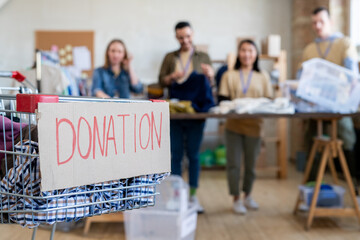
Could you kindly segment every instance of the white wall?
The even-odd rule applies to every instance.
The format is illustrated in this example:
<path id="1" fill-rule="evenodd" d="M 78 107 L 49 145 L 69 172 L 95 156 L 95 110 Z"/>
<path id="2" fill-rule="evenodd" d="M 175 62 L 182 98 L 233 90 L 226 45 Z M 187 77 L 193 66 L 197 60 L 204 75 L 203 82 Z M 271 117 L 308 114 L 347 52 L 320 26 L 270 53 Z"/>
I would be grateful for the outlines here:
<path id="1" fill-rule="evenodd" d="M 208 44 L 211 58 L 216 59 L 224 59 L 227 53 L 235 49 L 235 39 L 239 36 L 252 36 L 261 38 L 271 33 L 280 34 L 282 38 L 282 47 L 290 52 L 291 42 L 290 36 L 291 28 L 291 0 L 285 0 L 183 0 L 179 1 L 169 0 L 11 0 L 0 9 L 0 70 L 19 70 L 30 66 L 33 62 L 34 30 L 95 30 L 95 66 L 103 65 L 103 57 L 106 45 L 112 38 L 120 38 L 124 40 L 129 50 L 134 56 L 134 65 L 141 79 L 147 83 L 157 81 L 157 76 L 163 56 L 167 52 L 178 48 L 173 29 L 176 22 L 180 20 L 189 20 L 192 24 L 195 31 L 195 44 Z M 4 84 L 3 80 L 0 85 Z"/>

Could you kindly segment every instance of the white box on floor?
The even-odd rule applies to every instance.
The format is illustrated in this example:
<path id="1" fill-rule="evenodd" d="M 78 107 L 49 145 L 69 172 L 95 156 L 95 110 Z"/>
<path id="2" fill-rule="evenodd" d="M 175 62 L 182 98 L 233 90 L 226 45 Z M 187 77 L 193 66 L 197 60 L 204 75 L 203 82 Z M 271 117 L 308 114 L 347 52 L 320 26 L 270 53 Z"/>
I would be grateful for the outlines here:
<path id="1" fill-rule="evenodd" d="M 124 213 L 126 238 L 128 240 L 191 240 L 195 239 L 197 220 L 197 213 L 196 208 L 193 207 L 188 209 L 185 213 L 170 211 L 153 210 L 152 208 L 128 211 Z"/>

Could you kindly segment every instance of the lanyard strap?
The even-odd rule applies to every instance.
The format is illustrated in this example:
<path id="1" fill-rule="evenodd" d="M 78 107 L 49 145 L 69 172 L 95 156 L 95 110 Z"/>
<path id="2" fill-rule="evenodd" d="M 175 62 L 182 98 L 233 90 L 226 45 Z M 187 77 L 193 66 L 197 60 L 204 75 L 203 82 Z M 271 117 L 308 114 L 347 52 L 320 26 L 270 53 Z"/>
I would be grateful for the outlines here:
<path id="1" fill-rule="evenodd" d="M 253 70 L 251 70 L 248 76 L 247 82 L 245 84 L 244 79 L 244 78 L 242 70 L 240 68 L 240 78 L 242 86 L 242 91 L 244 95 L 246 94 L 250 85 L 252 78 Z"/>
<path id="2" fill-rule="evenodd" d="M 192 50 L 190 54 L 189 58 L 186 63 L 185 68 L 181 60 L 180 55 L 178 57 L 180 64 L 181 67 L 184 73 L 185 74 L 186 74 L 190 66 L 191 61 L 194 53 L 194 48 L 192 48 Z"/>
<path id="3" fill-rule="evenodd" d="M 330 40 L 330 41 L 327 48 L 326 49 L 324 55 L 321 51 L 320 47 L 319 42 L 316 43 L 317 47 L 317 50 L 319 55 L 322 59 L 326 59 L 326 58 L 330 51 L 333 43 L 333 40 Z"/>

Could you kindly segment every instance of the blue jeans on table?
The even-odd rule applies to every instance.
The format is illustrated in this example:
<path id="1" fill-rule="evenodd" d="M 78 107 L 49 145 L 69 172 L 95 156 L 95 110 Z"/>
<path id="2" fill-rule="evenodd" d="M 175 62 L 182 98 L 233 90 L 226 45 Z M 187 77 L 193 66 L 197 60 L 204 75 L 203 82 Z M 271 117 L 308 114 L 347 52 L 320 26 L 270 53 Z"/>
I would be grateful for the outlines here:
<path id="1" fill-rule="evenodd" d="M 181 176 L 182 174 L 182 161 L 184 153 L 184 150 L 186 150 L 187 157 L 189 161 L 189 183 L 190 187 L 196 188 L 198 187 L 198 183 L 200 168 L 199 152 L 203 136 L 203 132 L 205 124 L 205 121 L 201 120 L 171 120 L 170 123 L 171 152 L 171 169 L 173 174 Z"/>

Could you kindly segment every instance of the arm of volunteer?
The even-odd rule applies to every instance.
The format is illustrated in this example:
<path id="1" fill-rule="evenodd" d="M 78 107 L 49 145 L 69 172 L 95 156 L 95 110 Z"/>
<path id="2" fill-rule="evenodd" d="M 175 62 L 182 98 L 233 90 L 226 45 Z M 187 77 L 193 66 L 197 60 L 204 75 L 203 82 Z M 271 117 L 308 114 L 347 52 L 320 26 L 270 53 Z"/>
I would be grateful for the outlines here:
<path id="1" fill-rule="evenodd" d="M 137 93 L 141 93 L 143 90 L 143 86 L 139 80 L 135 72 L 132 64 L 133 60 L 133 56 L 131 55 L 129 55 L 127 59 L 123 60 L 125 61 L 123 62 L 125 67 L 124 67 L 128 74 L 130 79 L 130 90 L 133 92 Z"/>
<path id="2" fill-rule="evenodd" d="M 297 70 L 296 75 L 296 79 L 300 79 L 301 77 L 302 72 L 302 68 L 301 68 Z"/>
<path id="3" fill-rule="evenodd" d="M 92 93 L 92 95 L 97 97 L 104 98 L 110 98 L 110 96 L 105 93 L 104 90 L 103 85 L 103 81 L 100 75 L 100 73 L 98 69 L 96 69 L 93 73 Z"/>
<path id="4" fill-rule="evenodd" d="M 213 68 L 212 67 L 211 60 L 208 54 L 204 53 L 204 56 L 202 60 L 201 66 L 203 73 L 209 80 L 211 86 L 215 85 L 214 84 L 214 79 L 215 73 Z"/>
<path id="5" fill-rule="evenodd" d="M 227 100 L 231 100 L 230 95 L 230 91 L 229 87 L 230 87 L 228 82 L 229 80 L 228 72 L 226 71 L 223 75 L 221 79 L 219 88 L 218 93 L 218 104 L 222 101 Z"/>
<path id="6" fill-rule="evenodd" d="M 355 59 L 349 58 L 345 58 L 344 60 L 344 64 L 343 62 L 345 68 L 347 68 L 354 72 L 358 73 L 359 72 L 359 68 L 358 63 Z"/>
<path id="7" fill-rule="evenodd" d="M 137 77 L 135 72 L 132 66 L 130 65 L 128 69 L 128 72 L 130 80 L 130 90 L 135 93 L 142 93 L 143 91 L 143 85 Z"/>
<path id="8" fill-rule="evenodd" d="M 264 97 L 273 99 L 274 97 L 274 93 L 273 88 L 271 83 L 269 74 L 265 71 L 262 71 L 262 73 L 264 77 Z"/>
<path id="9" fill-rule="evenodd" d="M 345 49 L 343 59 L 343 65 L 346 69 L 347 68 L 356 73 L 359 73 L 359 68 L 357 59 L 358 59 L 357 51 L 355 46 L 351 41 L 349 38 L 345 38 Z"/>
<path id="10" fill-rule="evenodd" d="M 159 75 L 159 82 L 162 87 L 166 87 L 172 84 L 173 74 L 171 67 L 171 57 L 168 53 L 164 58 L 162 63 Z"/>
<path id="11" fill-rule="evenodd" d="M 296 79 L 300 79 L 303 69 L 302 68 L 302 64 L 306 61 L 311 59 L 308 52 L 311 52 L 311 50 L 308 45 L 304 50 L 302 56 L 301 61 L 299 62 L 296 74 Z"/>

